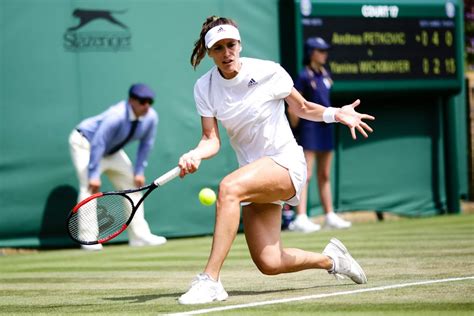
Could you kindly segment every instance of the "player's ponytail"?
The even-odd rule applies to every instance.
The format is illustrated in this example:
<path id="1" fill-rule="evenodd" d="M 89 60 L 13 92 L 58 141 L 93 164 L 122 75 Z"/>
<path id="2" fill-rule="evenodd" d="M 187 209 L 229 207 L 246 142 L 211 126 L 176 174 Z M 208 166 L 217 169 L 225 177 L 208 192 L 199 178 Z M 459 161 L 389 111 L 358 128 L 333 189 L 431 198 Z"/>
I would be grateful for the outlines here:
<path id="1" fill-rule="evenodd" d="M 203 24 L 201 30 L 199 39 L 194 43 L 194 48 L 191 57 L 190 62 L 195 70 L 205 56 L 207 50 L 205 44 L 205 36 L 208 31 L 214 27 L 218 25 L 228 24 L 237 27 L 237 24 L 231 19 L 215 16 L 209 16 Z"/>

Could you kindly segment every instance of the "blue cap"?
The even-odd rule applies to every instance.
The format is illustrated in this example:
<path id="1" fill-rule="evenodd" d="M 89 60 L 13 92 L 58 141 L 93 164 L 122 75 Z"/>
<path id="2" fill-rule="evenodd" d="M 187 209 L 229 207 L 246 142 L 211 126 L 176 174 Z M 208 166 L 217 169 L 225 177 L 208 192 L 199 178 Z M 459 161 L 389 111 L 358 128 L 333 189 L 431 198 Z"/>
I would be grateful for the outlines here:
<path id="1" fill-rule="evenodd" d="M 129 90 L 129 97 L 135 96 L 144 99 L 148 98 L 149 99 L 154 99 L 155 95 L 154 91 L 148 86 L 144 84 L 140 83 L 137 83 L 132 85 Z"/>
<path id="2" fill-rule="evenodd" d="M 320 50 L 327 50 L 331 47 L 330 46 L 323 38 L 319 37 L 311 37 L 306 40 L 305 45 L 307 51 L 311 51 L 315 49 Z"/>

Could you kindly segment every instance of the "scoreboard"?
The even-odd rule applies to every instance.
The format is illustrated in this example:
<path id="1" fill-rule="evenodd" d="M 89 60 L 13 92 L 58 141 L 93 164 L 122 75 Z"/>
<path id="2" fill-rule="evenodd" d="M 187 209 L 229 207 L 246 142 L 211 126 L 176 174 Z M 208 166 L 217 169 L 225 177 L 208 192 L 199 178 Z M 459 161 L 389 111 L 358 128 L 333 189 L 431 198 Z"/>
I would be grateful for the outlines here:
<path id="1" fill-rule="evenodd" d="M 411 0 L 379 1 L 369 0 L 365 1 L 345 0 L 297 0 L 292 3 L 294 11 L 294 35 L 296 67 L 299 71 L 303 67 L 304 43 L 307 38 L 317 36 L 324 38 L 331 45 L 327 66 L 335 82 L 334 88 L 335 92 L 354 91 L 408 91 L 435 90 L 445 92 L 454 92 L 460 89 L 462 82 L 463 57 L 462 53 L 463 37 L 461 29 L 463 12 L 458 0 Z"/>
<path id="2" fill-rule="evenodd" d="M 455 32 L 454 21 L 449 19 L 402 18 L 385 21 L 380 19 L 374 20 L 368 25 L 366 20 L 358 18 L 322 17 L 320 18 L 302 18 L 304 39 L 313 36 L 320 36 L 330 42 L 333 48 L 331 52 L 329 66 L 335 79 L 347 80 L 362 79 L 388 80 L 395 79 L 434 79 L 443 78 L 456 79 Z"/>

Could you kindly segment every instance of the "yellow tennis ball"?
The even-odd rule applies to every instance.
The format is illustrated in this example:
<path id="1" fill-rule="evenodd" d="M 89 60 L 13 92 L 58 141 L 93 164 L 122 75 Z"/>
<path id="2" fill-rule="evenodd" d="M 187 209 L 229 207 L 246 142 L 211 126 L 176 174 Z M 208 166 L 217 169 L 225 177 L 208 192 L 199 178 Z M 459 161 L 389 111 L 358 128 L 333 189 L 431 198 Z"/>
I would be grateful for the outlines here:
<path id="1" fill-rule="evenodd" d="M 199 199 L 202 205 L 209 206 L 215 203 L 216 199 L 216 195 L 214 191 L 212 189 L 208 188 L 203 188 L 199 193 Z"/>

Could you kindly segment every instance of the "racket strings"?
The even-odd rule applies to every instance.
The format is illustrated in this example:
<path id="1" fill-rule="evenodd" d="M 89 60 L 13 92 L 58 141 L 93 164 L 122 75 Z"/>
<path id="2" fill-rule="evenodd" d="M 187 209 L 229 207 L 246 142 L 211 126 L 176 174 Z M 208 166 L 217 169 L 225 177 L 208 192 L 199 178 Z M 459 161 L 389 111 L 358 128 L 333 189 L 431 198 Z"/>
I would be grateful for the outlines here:
<path id="1" fill-rule="evenodd" d="M 80 206 L 78 210 L 71 216 L 68 226 L 71 237 L 82 243 L 92 243 L 108 237 L 120 231 L 129 218 L 133 208 L 132 202 L 126 196 L 113 194 L 114 195 L 103 195 L 91 200 Z"/>

